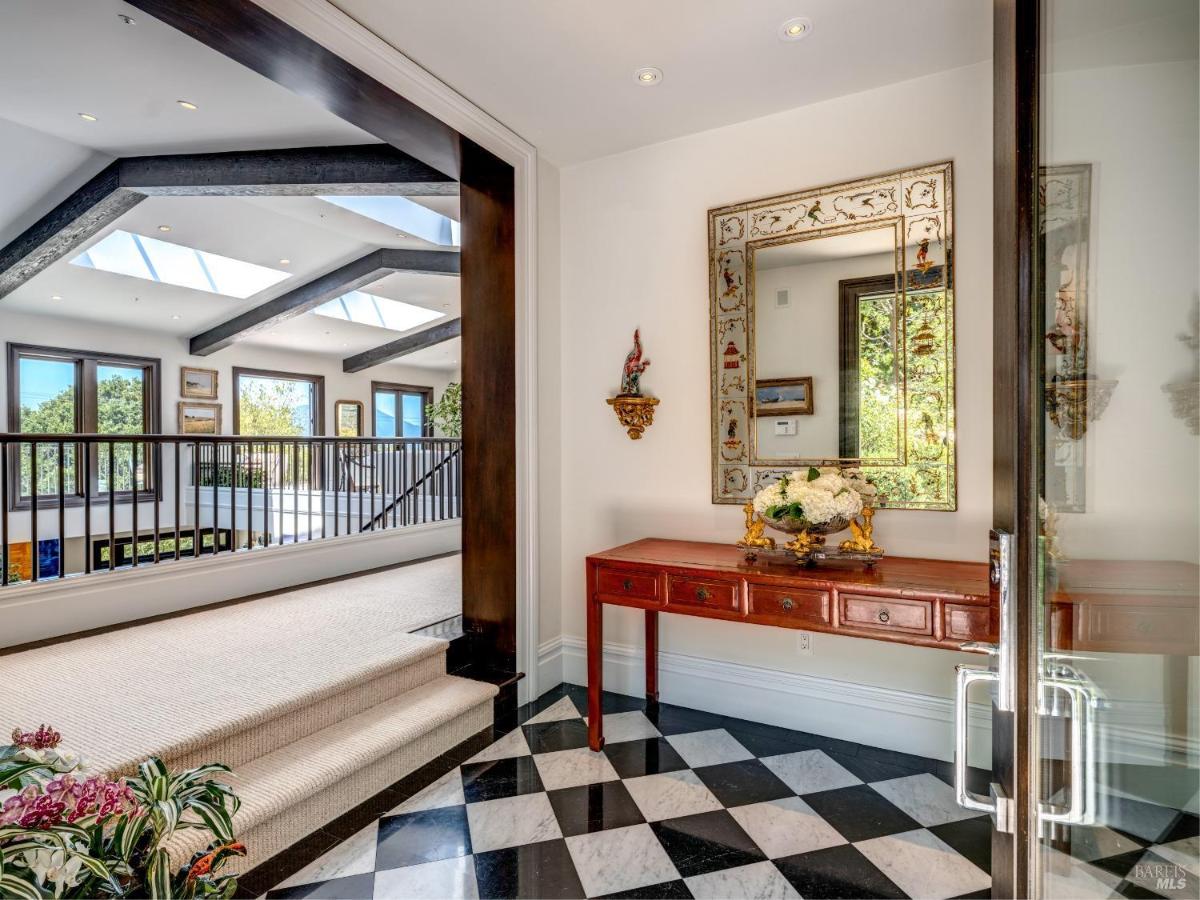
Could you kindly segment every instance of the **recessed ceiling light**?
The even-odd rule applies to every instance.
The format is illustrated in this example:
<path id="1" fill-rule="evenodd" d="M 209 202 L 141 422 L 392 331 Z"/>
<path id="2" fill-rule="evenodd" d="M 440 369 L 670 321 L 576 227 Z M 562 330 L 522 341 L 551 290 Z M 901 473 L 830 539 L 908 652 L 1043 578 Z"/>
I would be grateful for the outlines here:
<path id="1" fill-rule="evenodd" d="M 49 297 L 53 301 L 58 301 L 63 299 L 62 296 L 56 294 Z"/>
<path id="2" fill-rule="evenodd" d="M 77 114 L 79 118 L 85 121 L 90 122 L 94 122 L 98 121 L 98 117 L 89 113 L 81 112 Z"/>
<path id="3" fill-rule="evenodd" d="M 170 232 L 172 229 L 171 225 L 163 224 L 158 226 L 158 230 L 161 232 Z"/>
<path id="4" fill-rule="evenodd" d="M 286 266 L 291 264 L 291 260 L 287 258 L 281 258 L 278 264 Z"/>
<path id="5" fill-rule="evenodd" d="M 788 41 L 797 41 L 807 36 L 811 33 L 813 26 L 810 19 L 802 17 L 796 17 L 786 21 L 780 26 L 778 34 L 781 40 Z"/>
<path id="6" fill-rule="evenodd" d="M 198 106 L 192 102 L 182 99 L 176 101 L 179 106 L 185 110 L 194 111 L 198 110 Z"/>
<path id="7" fill-rule="evenodd" d="M 171 320 L 179 320 L 180 316 L 177 314 L 172 314 L 171 318 L 173 319 Z"/>
<path id="8" fill-rule="evenodd" d="M 136 20 L 132 17 L 126 14 L 118 14 L 119 20 L 126 25 L 132 26 L 136 24 Z"/>
<path id="9" fill-rule="evenodd" d="M 663 78 L 663 74 L 661 70 L 655 67 L 642 67 L 635 71 L 634 76 L 637 83 L 642 86 L 652 86 L 661 82 Z"/>

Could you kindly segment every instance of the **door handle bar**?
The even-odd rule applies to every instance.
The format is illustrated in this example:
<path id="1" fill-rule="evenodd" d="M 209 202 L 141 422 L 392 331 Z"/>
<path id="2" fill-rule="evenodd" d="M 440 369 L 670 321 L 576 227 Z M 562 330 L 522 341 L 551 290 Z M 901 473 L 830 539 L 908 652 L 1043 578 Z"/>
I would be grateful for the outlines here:
<path id="1" fill-rule="evenodd" d="M 970 791 L 968 785 L 968 694 L 970 686 L 976 682 L 991 681 L 998 682 L 998 673 L 981 667 L 960 664 L 956 666 L 955 725 L 954 780 L 957 803 L 967 809 L 995 814 L 998 810 L 995 798 L 985 798 Z"/>

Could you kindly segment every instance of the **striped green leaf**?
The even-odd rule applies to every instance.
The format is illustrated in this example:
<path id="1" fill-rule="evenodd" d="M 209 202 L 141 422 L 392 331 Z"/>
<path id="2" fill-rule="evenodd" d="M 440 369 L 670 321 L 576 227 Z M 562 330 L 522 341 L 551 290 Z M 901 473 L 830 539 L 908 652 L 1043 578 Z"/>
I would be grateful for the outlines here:
<path id="1" fill-rule="evenodd" d="M 151 855 L 147 863 L 146 882 L 150 897 L 154 900 L 169 900 L 172 896 L 172 888 L 170 874 L 170 862 L 166 850 L 158 847 Z"/>
<path id="2" fill-rule="evenodd" d="M 233 841 L 234 835 L 231 817 L 224 807 L 204 802 L 193 802 L 189 807 L 189 812 L 193 812 L 201 819 L 201 823 L 186 823 L 192 827 L 201 827 L 206 826 L 221 843 L 228 843 Z"/>
<path id="3" fill-rule="evenodd" d="M 43 895 L 37 886 L 12 874 L 0 875 L 0 896 L 14 900 L 41 900 Z"/>
<path id="4" fill-rule="evenodd" d="M 89 855 L 77 853 L 73 855 L 81 861 L 82 865 L 95 876 L 105 881 L 118 896 L 121 892 L 121 887 L 110 869 L 104 862 Z"/>
<path id="5" fill-rule="evenodd" d="M 15 763 L 5 767 L 0 773 L 0 788 L 15 787 L 19 786 L 23 775 L 34 770 L 47 768 L 44 763 L 26 761 L 26 762 Z"/>

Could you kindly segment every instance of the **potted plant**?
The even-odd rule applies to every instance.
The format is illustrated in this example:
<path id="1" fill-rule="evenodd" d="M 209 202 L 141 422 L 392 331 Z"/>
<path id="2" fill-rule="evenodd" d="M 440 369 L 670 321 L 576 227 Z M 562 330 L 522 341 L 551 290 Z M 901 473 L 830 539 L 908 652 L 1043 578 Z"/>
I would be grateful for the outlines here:
<path id="1" fill-rule="evenodd" d="M 142 762 L 135 776 L 113 780 L 90 773 L 78 755 L 60 746 L 61 735 L 44 725 L 33 731 L 13 730 L 12 744 L 0 747 L 0 896 L 22 900 L 83 897 L 143 897 L 160 898 L 233 897 L 237 877 L 219 872 L 229 858 L 246 854 L 244 846 L 234 839 L 232 819 L 239 802 L 229 785 L 213 778 L 231 771 L 222 764 L 211 764 L 172 774 L 157 757 Z M 211 833 L 213 841 L 186 865 L 172 868 L 165 844 L 177 829 L 200 829 Z"/>

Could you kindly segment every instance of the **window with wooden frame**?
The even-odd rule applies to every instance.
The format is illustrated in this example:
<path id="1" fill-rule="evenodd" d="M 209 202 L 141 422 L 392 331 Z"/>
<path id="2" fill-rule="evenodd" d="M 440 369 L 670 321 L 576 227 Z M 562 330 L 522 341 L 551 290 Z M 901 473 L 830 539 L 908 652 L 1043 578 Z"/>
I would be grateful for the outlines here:
<path id="1" fill-rule="evenodd" d="M 128 435 L 161 433 L 161 360 L 153 358 L 23 344 L 8 343 L 8 429 L 11 433 Z M 77 505 L 83 502 L 85 470 L 91 473 L 87 488 L 93 496 L 111 495 L 119 502 L 129 502 L 136 487 L 139 498 L 154 496 L 157 483 L 158 455 L 147 445 L 130 443 L 92 444 L 90 465 L 81 465 L 79 444 L 64 441 L 61 458 L 57 444 L 21 445 L 15 448 L 9 465 L 12 508 L 28 507 L 35 492 L 40 506 L 57 505 L 61 471 L 65 505 Z M 36 491 L 33 481 L 36 467 Z"/>
<path id="2" fill-rule="evenodd" d="M 233 367 L 233 393 L 234 397 L 233 428 L 235 434 L 261 436 L 320 436 L 324 434 L 324 376 L 238 367 Z"/>
<path id="3" fill-rule="evenodd" d="M 372 419 L 373 435 L 377 437 L 419 437 L 430 436 L 432 429 L 426 413 L 426 407 L 433 402 L 433 387 L 372 381 Z"/>

